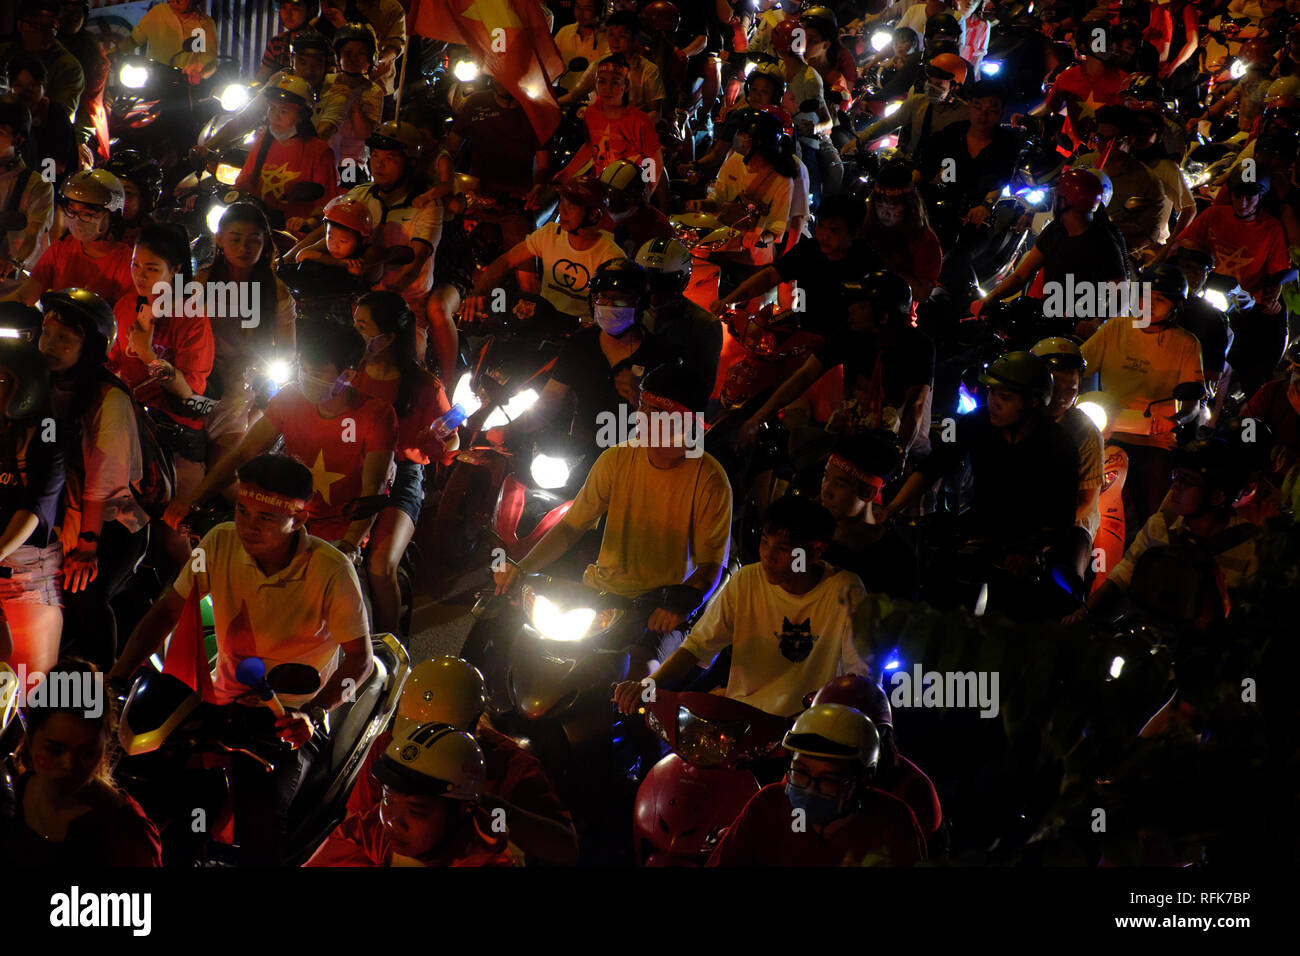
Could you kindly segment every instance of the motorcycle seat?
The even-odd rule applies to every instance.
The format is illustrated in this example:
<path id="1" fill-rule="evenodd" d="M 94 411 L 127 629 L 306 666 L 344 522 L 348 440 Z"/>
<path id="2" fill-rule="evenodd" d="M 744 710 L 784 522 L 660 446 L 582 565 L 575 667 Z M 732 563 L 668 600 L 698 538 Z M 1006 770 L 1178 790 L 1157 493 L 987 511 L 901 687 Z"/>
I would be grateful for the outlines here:
<path id="1" fill-rule="evenodd" d="M 329 766 L 332 774 L 345 763 L 352 747 L 363 731 L 365 724 L 374 712 L 376 702 L 388 682 L 389 670 L 384 660 L 377 653 L 374 658 L 374 670 L 352 703 L 346 703 L 337 711 L 338 719 L 331 715 L 331 733 Z"/>

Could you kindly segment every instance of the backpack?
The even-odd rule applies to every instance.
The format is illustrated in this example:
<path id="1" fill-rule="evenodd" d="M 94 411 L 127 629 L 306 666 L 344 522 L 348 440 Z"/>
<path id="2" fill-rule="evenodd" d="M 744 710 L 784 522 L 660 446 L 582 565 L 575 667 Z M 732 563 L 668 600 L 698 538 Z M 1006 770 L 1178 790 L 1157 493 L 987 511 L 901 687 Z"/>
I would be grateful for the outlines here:
<path id="1" fill-rule="evenodd" d="M 174 464 L 170 453 L 161 441 L 155 422 L 135 398 L 130 396 L 138 433 L 141 452 L 142 474 L 140 480 L 131 484 L 131 491 L 138 504 L 154 520 L 159 519 L 174 496 L 176 481 Z"/>

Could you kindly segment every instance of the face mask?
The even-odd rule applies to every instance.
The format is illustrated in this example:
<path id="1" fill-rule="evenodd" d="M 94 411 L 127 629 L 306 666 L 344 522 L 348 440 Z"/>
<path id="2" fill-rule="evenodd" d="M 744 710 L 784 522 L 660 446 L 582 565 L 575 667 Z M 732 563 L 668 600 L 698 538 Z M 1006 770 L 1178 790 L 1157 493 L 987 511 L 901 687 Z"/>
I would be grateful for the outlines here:
<path id="1" fill-rule="evenodd" d="M 391 343 L 391 338 L 385 334 L 380 334 L 368 340 L 366 346 L 365 353 L 368 358 L 383 352 Z"/>
<path id="2" fill-rule="evenodd" d="M 596 305 L 593 310 L 595 321 L 604 332 L 612 336 L 619 336 L 628 330 L 636 321 L 636 307 L 623 307 Z"/>
<path id="3" fill-rule="evenodd" d="M 945 99 L 947 95 L 947 90 L 942 89 L 935 84 L 927 82 L 924 87 L 924 93 L 929 102 L 936 104 L 942 103 Z"/>
<path id="4" fill-rule="evenodd" d="M 786 796 L 793 808 L 803 810 L 808 822 L 818 826 L 826 825 L 841 817 L 843 813 L 843 802 L 841 798 L 829 797 L 812 788 L 799 788 L 787 781 L 785 787 Z"/>
<path id="5" fill-rule="evenodd" d="M 313 404 L 320 404 L 332 397 L 337 391 L 337 382 L 303 374 L 299 380 L 299 387 L 304 397 Z"/>
<path id="6" fill-rule="evenodd" d="M 69 229 L 74 238 L 81 242 L 91 242 L 100 238 L 104 227 L 100 221 L 84 222 L 78 219 L 73 219 L 70 224 Z"/>
<path id="7" fill-rule="evenodd" d="M 277 142 L 283 142 L 291 138 L 297 134 L 297 127 L 290 127 L 286 130 L 282 132 L 278 131 L 272 126 L 268 125 L 268 130 Z"/>

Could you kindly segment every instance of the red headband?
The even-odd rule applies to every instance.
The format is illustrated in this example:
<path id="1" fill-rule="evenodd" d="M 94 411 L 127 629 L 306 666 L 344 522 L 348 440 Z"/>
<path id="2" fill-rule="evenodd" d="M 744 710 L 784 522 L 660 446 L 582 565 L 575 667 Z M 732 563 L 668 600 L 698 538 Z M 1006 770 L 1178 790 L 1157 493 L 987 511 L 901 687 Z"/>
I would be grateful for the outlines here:
<path id="1" fill-rule="evenodd" d="M 307 503 L 304 499 L 296 498 L 287 498 L 264 490 L 258 487 L 241 483 L 237 495 L 242 499 L 259 506 L 290 515 L 296 514 L 305 508 Z"/>
<path id="2" fill-rule="evenodd" d="M 693 411 L 683 404 L 648 392 L 642 391 L 640 399 L 640 408 L 645 409 L 655 409 L 668 412 L 675 412 L 687 416 L 693 416 Z"/>
<path id="3" fill-rule="evenodd" d="M 865 499 L 872 502 L 881 501 L 881 491 L 885 482 L 881 477 L 867 473 L 839 454 L 832 454 L 828 461 L 828 466 L 836 468 L 844 472 L 855 480 L 868 486 L 872 493 Z"/>

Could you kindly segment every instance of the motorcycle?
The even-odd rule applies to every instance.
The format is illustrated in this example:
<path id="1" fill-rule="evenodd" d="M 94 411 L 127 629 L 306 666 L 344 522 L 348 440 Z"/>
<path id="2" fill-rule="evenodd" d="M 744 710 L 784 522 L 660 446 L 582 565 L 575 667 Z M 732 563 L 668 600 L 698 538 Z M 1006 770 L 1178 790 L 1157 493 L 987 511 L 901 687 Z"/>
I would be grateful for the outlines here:
<path id="1" fill-rule="evenodd" d="M 119 740 L 124 751 L 115 773 L 118 783 L 148 806 L 162 833 L 165 858 L 218 866 L 235 864 L 241 858 L 233 842 L 231 795 L 225 772 L 234 753 L 241 753 L 271 771 L 289 752 L 281 746 L 271 750 L 248 741 L 227 738 L 217 705 L 205 703 L 187 684 L 165 673 L 146 673 L 135 680 L 126 697 L 119 726 Z M 288 813 L 289 831 L 282 865 L 297 866 L 304 862 L 345 816 L 346 800 L 372 744 L 389 724 L 411 665 L 406 651 L 392 634 L 373 637 L 374 670 L 355 695 L 327 718 L 327 744 L 296 791 Z M 282 664 L 268 672 L 261 658 L 246 658 L 238 664 L 237 677 L 278 713 L 284 713 L 277 694 L 310 694 L 320 686 L 320 675 L 307 665 Z M 213 825 L 197 829 L 191 826 L 193 808 L 203 808 Z M 179 783 L 166 777 L 182 766 Z M 173 816 L 170 807 L 185 808 Z"/>
<path id="2" fill-rule="evenodd" d="M 675 237 L 690 251 L 693 261 L 691 276 L 683 296 L 705 309 L 719 297 L 722 274 L 728 259 L 744 249 L 745 225 L 759 219 L 759 210 L 752 205 L 745 208 L 739 216 L 729 216 L 724 213 L 693 212 L 674 214 L 670 218 Z"/>
<path id="3" fill-rule="evenodd" d="M 634 808 L 634 847 L 637 864 L 645 866 L 702 866 L 748 801 L 761 789 L 758 779 L 740 764 L 771 755 L 778 747 L 791 722 L 718 694 L 657 690 L 643 709 L 647 725 L 672 751 L 655 764 L 638 787 Z"/>

